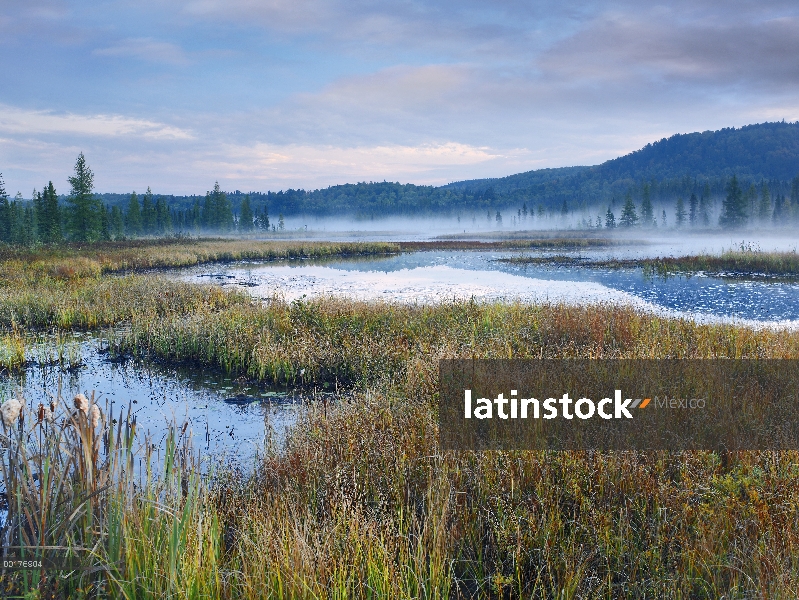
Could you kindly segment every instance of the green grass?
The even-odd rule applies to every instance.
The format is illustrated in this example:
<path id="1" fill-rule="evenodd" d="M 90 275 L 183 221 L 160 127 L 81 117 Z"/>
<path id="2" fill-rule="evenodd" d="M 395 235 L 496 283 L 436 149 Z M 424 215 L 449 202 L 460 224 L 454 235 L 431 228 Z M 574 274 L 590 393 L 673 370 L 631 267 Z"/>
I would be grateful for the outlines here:
<path id="1" fill-rule="evenodd" d="M 458 302 L 430 307 L 336 301 L 258 303 L 241 294 L 140 275 L 32 278 L 21 272 L 0 298 L 0 320 L 24 333 L 34 327 L 71 329 L 123 325 L 111 339 L 112 350 L 220 370 L 257 380 L 287 382 L 314 388 L 349 386 L 353 393 L 334 405 L 308 407 L 282 447 L 269 444 L 250 476 L 228 472 L 219 464 L 213 478 L 202 480 L 176 440 L 160 450 L 167 457 L 158 475 L 137 475 L 124 465 L 153 461 L 152 454 L 134 452 L 121 427 L 107 459 L 101 443 L 96 479 L 115 482 L 95 499 L 90 527 L 71 528 L 72 544 L 93 548 L 94 564 L 110 566 L 90 575 L 24 581 L 4 575 L 6 589 L 76 597 L 171 598 L 617 598 L 752 598 L 797 598 L 799 579 L 799 452 L 745 452 L 723 456 L 710 452 L 443 452 L 438 445 L 435 405 L 439 359 L 456 357 L 725 358 L 799 358 L 799 334 L 665 319 L 624 308 Z M 53 523 L 64 523 L 65 506 L 79 504 L 87 494 L 79 472 L 64 467 L 67 455 L 81 457 L 81 440 L 73 437 L 67 453 L 39 452 L 66 473 L 71 502 L 51 503 Z M 9 438 L 0 462 L 19 461 L 22 439 L 35 451 L 37 437 Z M 23 426 L 37 432 L 36 419 L 29 415 Z M 34 473 L 39 464 L 12 472 Z"/>

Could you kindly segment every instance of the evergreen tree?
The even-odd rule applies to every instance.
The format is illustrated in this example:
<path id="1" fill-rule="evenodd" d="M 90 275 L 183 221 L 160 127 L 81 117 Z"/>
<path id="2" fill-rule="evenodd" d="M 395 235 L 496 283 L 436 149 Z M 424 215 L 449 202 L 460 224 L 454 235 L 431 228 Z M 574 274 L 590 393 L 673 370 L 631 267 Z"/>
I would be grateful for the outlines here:
<path id="1" fill-rule="evenodd" d="M 80 153 L 75 166 L 75 175 L 68 178 L 72 190 L 67 200 L 69 207 L 69 220 L 71 237 L 78 241 L 94 241 L 100 238 L 102 219 L 102 206 L 93 193 L 93 173 L 86 163 L 84 155 Z"/>
<path id="2" fill-rule="evenodd" d="M 708 184 L 706 183 L 701 193 L 699 203 L 699 216 L 702 225 L 706 227 L 710 225 L 710 212 L 709 208 L 710 200 L 710 189 Z"/>
<path id="3" fill-rule="evenodd" d="M 128 237 L 136 237 L 142 234 L 142 216 L 137 194 L 133 191 L 130 198 L 127 211 L 125 217 L 125 226 Z"/>
<path id="4" fill-rule="evenodd" d="M 195 231 L 199 230 L 202 224 L 202 212 L 200 203 L 199 199 L 195 199 L 192 206 L 190 210 L 190 214 L 187 220 L 187 227 Z"/>
<path id="5" fill-rule="evenodd" d="M 0 242 L 10 243 L 10 232 L 11 228 L 10 217 L 11 219 L 8 197 L 4 185 L 2 174 L 0 174 Z"/>
<path id="6" fill-rule="evenodd" d="M 722 210 L 722 214 L 719 221 L 722 227 L 727 228 L 737 228 L 742 226 L 746 223 L 747 215 L 747 208 L 745 199 L 736 176 L 734 174 L 732 179 L 727 186 L 727 194 L 723 203 Z"/>
<path id="7" fill-rule="evenodd" d="M 746 204 L 748 212 L 747 214 L 753 218 L 753 219 L 757 217 L 758 211 L 757 192 L 754 184 L 750 184 L 750 185 L 746 192 L 745 197 Z"/>
<path id="8" fill-rule="evenodd" d="M 172 232 L 172 221 L 168 205 L 164 199 L 159 195 L 155 205 L 156 232 L 160 235 L 165 235 Z"/>
<path id="9" fill-rule="evenodd" d="M 207 228 L 209 229 L 215 227 L 213 202 L 212 201 L 211 192 L 207 192 L 202 205 L 200 224 L 202 228 Z"/>
<path id="10" fill-rule="evenodd" d="M 258 226 L 265 231 L 269 231 L 270 225 L 268 213 L 268 209 L 266 205 L 264 205 L 262 212 L 258 219 Z"/>
<path id="11" fill-rule="evenodd" d="M 644 184 L 643 191 L 643 197 L 641 209 L 641 219 L 644 226 L 652 226 L 654 218 L 653 209 L 650 196 L 650 188 L 649 184 Z"/>
<path id="12" fill-rule="evenodd" d="M 112 236 L 111 229 L 111 211 L 110 207 L 103 205 L 101 209 L 101 216 L 100 239 L 105 240 L 110 240 Z"/>
<path id="13" fill-rule="evenodd" d="M 662 223 L 662 227 L 664 227 L 665 228 L 667 224 L 667 217 L 665 209 L 663 210 L 662 211 L 661 219 Z"/>
<path id="14" fill-rule="evenodd" d="M 239 230 L 243 232 L 250 232 L 253 228 L 253 214 L 250 205 L 250 197 L 248 193 L 244 198 L 242 202 L 239 223 Z"/>
<path id="15" fill-rule="evenodd" d="M 698 200 L 696 194 L 692 193 L 689 200 L 689 218 L 690 226 L 692 227 L 696 226 L 698 215 Z"/>
<path id="16" fill-rule="evenodd" d="M 153 195 L 149 185 L 142 201 L 142 230 L 145 235 L 150 235 L 156 232 L 156 210 L 153 201 Z"/>
<path id="17" fill-rule="evenodd" d="M 622 227 L 629 228 L 635 226 L 639 220 L 634 202 L 633 201 L 632 196 L 628 191 L 620 219 L 620 224 Z"/>
<path id="18" fill-rule="evenodd" d="M 762 222 L 766 222 L 771 215 L 772 209 L 772 205 L 769 188 L 765 180 L 762 184 L 761 189 L 760 200 L 757 213 L 758 218 Z"/>
<path id="19" fill-rule="evenodd" d="M 229 231 L 233 229 L 234 221 L 231 204 L 226 195 L 220 188 L 216 181 L 212 195 L 212 202 L 215 225 L 213 225 L 221 231 Z"/>
<path id="20" fill-rule="evenodd" d="M 53 185 L 52 181 L 50 181 L 42 194 L 42 205 L 41 214 L 39 218 L 40 238 L 43 242 L 48 243 L 56 244 L 63 241 L 62 219 L 61 210 L 58 203 L 58 197 Z"/>
<path id="21" fill-rule="evenodd" d="M 782 225 L 787 211 L 786 200 L 785 196 L 779 194 L 774 197 L 774 206 L 772 218 L 775 225 Z"/>
<path id="22" fill-rule="evenodd" d="M 609 206 L 606 213 L 605 224 L 605 228 L 612 229 L 616 227 L 615 217 L 613 212 L 611 210 L 610 206 Z"/>
<path id="23" fill-rule="evenodd" d="M 679 228 L 684 224 L 687 215 L 684 204 L 683 198 L 680 196 L 677 200 L 675 213 L 676 221 L 676 227 Z"/>
<path id="24" fill-rule="evenodd" d="M 791 193 L 790 200 L 792 209 L 795 217 L 799 217 L 799 176 L 793 179 L 791 183 Z"/>
<path id="25" fill-rule="evenodd" d="M 569 210 L 567 202 L 566 198 L 565 200 L 564 198 L 563 203 L 561 209 L 561 216 L 564 218 L 568 216 Z"/>
<path id="26" fill-rule="evenodd" d="M 116 205 L 111 208 L 110 223 L 111 237 L 115 240 L 119 240 L 125 238 L 125 220 L 121 209 Z"/>
<path id="27" fill-rule="evenodd" d="M 285 226 L 283 214 L 282 216 L 282 212 L 279 216 L 278 226 L 278 230 L 283 231 Z M 501 215 L 500 218 L 501 220 Z"/>

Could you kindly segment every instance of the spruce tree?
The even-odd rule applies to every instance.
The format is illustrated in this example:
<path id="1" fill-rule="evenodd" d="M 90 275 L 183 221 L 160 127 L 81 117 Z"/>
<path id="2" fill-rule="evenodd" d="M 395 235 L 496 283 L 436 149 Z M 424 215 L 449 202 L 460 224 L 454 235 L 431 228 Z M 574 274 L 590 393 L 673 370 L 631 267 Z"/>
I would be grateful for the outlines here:
<path id="1" fill-rule="evenodd" d="M 102 218 L 102 206 L 93 193 L 93 173 L 86 163 L 84 155 L 80 153 L 75 165 L 75 175 L 67 178 L 72 188 L 67 200 L 69 207 L 69 216 L 70 232 L 72 239 L 79 241 L 95 241 L 100 238 Z"/>
<path id="2" fill-rule="evenodd" d="M 650 188 L 649 184 L 644 184 L 643 189 L 643 198 L 641 208 L 641 220 L 644 226 L 649 227 L 653 225 L 654 217 L 653 209 L 650 196 Z"/>
<path id="3" fill-rule="evenodd" d="M 682 196 L 678 197 L 676 204 L 675 217 L 676 227 L 679 228 L 683 225 L 686 219 L 687 214 L 685 208 L 684 202 Z"/>
<path id="4" fill-rule="evenodd" d="M 269 217 L 268 212 L 268 206 L 264 205 L 261 215 L 258 219 L 258 226 L 265 231 L 269 231 L 270 227 Z"/>
<path id="5" fill-rule="evenodd" d="M 8 198 L 1 172 L 0 174 L 0 242 L 8 243 L 10 240 L 10 218 L 11 218 Z"/>
<path id="6" fill-rule="evenodd" d="M 149 185 L 142 201 L 142 230 L 145 235 L 149 235 L 154 233 L 156 228 L 156 215 L 152 192 Z"/>
<path id="7" fill-rule="evenodd" d="M 117 240 L 124 239 L 125 235 L 125 223 L 123 213 L 119 206 L 114 205 L 111 210 L 110 221 L 110 227 L 112 239 Z"/>
<path id="8" fill-rule="evenodd" d="M 635 226 L 639 219 L 637 214 L 635 205 L 633 201 L 631 193 L 628 192 L 620 219 L 620 224 L 622 227 L 629 228 Z"/>
<path id="9" fill-rule="evenodd" d="M 47 243 L 57 244 L 63 241 L 63 234 L 61 209 L 58 203 L 58 196 L 51 180 L 43 191 L 43 214 L 42 218 L 45 222 L 44 234 L 41 240 Z"/>
<path id="10" fill-rule="evenodd" d="M 610 206 L 609 206 L 606 213 L 605 223 L 605 227 L 609 229 L 615 228 L 616 226 L 615 218 L 614 214 L 611 210 Z"/>
<path id="11" fill-rule="evenodd" d="M 697 223 L 698 213 L 698 200 L 696 194 L 692 193 L 689 200 L 689 222 L 691 227 L 695 227 Z"/>
<path id="12" fill-rule="evenodd" d="M 136 237 L 142 234 L 142 218 L 140 206 L 136 192 L 134 190 L 130 197 L 127 210 L 125 217 L 125 226 L 128 237 Z"/>
<path id="13" fill-rule="evenodd" d="M 747 210 L 746 201 L 737 179 L 737 175 L 733 175 L 733 177 L 727 186 L 727 194 L 722 206 L 722 213 L 719 221 L 721 226 L 725 228 L 736 228 L 741 227 L 746 223 L 747 215 Z"/>
<path id="14" fill-rule="evenodd" d="M 165 200 L 160 195 L 155 204 L 155 219 L 156 223 L 155 230 L 160 235 L 165 235 L 172 232 L 172 220 L 168 206 Z"/>
<path id="15" fill-rule="evenodd" d="M 200 221 L 203 228 L 211 229 L 216 227 L 213 202 L 212 199 L 211 192 L 207 192 L 203 202 Z"/>
<path id="16" fill-rule="evenodd" d="M 244 197 L 242 202 L 241 211 L 239 219 L 239 229 L 243 232 L 250 232 L 253 228 L 253 214 L 250 205 L 250 199 L 249 194 Z"/>

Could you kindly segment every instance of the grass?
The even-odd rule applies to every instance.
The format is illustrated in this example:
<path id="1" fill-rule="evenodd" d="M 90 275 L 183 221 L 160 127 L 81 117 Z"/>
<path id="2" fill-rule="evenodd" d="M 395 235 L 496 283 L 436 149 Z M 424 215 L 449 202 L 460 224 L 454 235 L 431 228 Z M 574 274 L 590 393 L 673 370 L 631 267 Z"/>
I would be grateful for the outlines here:
<path id="1" fill-rule="evenodd" d="M 112 439 L 110 455 L 101 442 L 95 479 L 114 483 L 97 498 L 90 527 L 72 528 L 72 545 L 93 548 L 92 563 L 102 570 L 65 579 L 22 580 L 3 576 L 12 591 L 94 598 L 97 594 L 124 598 L 796 598 L 799 589 L 799 454 L 797 452 L 744 452 L 725 456 L 710 452 L 443 452 L 438 445 L 434 395 L 437 393 L 438 359 L 452 357 L 723 358 L 799 358 L 799 334 L 670 320 L 624 308 L 458 302 L 434 306 L 370 304 L 329 299 L 267 304 L 209 286 L 190 286 L 148 275 L 19 278 L 16 288 L 3 288 L 0 319 L 25 331 L 32 326 L 67 329 L 122 325 L 111 339 L 112 351 L 212 368 L 255 379 L 318 387 L 348 386 L 356 391 L 348 399 L 326 407 L 310 406 L 290 433 L 285 446 L 269 445 L 249 475 L 219 470 L 213 478 L 199 478 L 188 453 L 181 449 L 179 430 L 162 451 L 167 457 L 158 473 L 129 466 L 155 462 L 145 451 L 132 451 L 132 423 L 121 417 L 112 433 L 109 418 L 99 439 Z M 73 436 L 69 452 L 36 454 L 37 436 L 9 437 L 1 461 L 17 461 L 23 444 L 33 445 L 27 456 L 49 457 L 58 466 L 88 444 Z M 50 503 L 51 508 L 86 503 L 86 485 L 75 470 L 57 467 L 68 475 L 69 502 Z M 33 417 L 22 422 L 25 432 L 39 433 Z M 51 520 L 62 524 L 69 515 L 59 507 Z M 41 480 L 28 479 L 27 490 L 41 490 Z M 20 473 L 42 472 L 41 466 L 21 468 Z"/>
<path id="2" fill-rule="evenodd" d="M 498 261 L 513 264 L 529 264 L 563 266 L 570 266 L 574 265 L 591 268 L 619 269 L 624 268 L 642 268 L 646 273 L 667 276 L 677 274 L 692 274 L 702 272 L 732 278 L 771 278 L 783 280 L 794 280 L 799 277 L 799 255 L 795 252 L 765 252 L 746 250 L 730 250 L 718 255 L 703 254 L 690 256 L 641 259 L 618 259 L 596 260 L 560 255 L 544 257 L 519 256 L 497 259 Z"/>

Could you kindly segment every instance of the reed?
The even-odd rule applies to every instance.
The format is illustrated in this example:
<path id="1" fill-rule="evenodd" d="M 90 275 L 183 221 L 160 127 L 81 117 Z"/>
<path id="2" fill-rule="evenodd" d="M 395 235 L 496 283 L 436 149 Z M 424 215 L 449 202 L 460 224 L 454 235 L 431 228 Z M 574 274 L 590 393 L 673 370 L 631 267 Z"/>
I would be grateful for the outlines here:
<path id="1" fill-rule="evenodd" d="M 170 596 L 190 597 L 208 593 L 218 576 L 215 560 L 218 554 L 215 516 L 204 508 L 205 493 L 185 429 L 171 428 L 163 448 L 163 462 L 156 461 L 151 439 L 138 439 L 136 419 L 129 415 L 107 415 L 94 400 L 80 394 L 70 402 L 55 393 L 49 405 L 28 406 L 22 398 L 10 398 L 1 405 L 2 425 L 0 470 L 7 513 L 0 531 L 3 552 L 32 559 L 49 558 L 72 561 L 62 573 L 52 570 L 0 571 L 0 583 L 5 597 L 89 597 L 160 598 Z"/>

